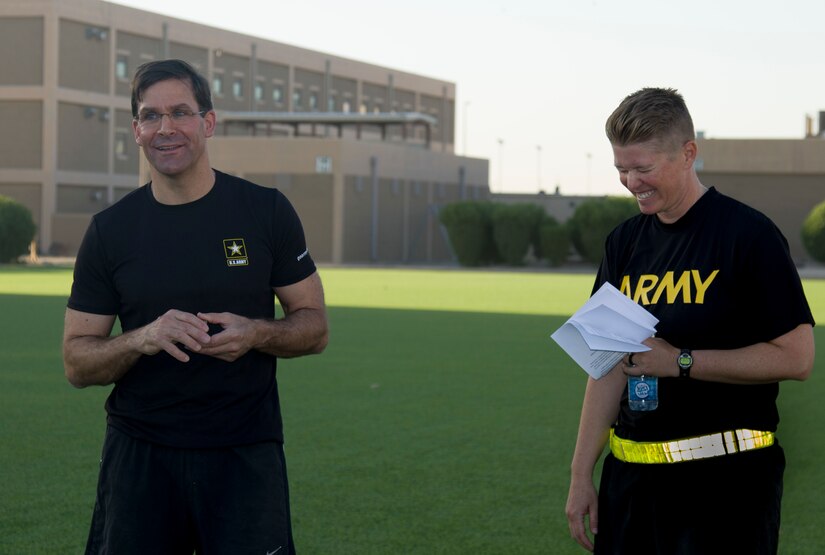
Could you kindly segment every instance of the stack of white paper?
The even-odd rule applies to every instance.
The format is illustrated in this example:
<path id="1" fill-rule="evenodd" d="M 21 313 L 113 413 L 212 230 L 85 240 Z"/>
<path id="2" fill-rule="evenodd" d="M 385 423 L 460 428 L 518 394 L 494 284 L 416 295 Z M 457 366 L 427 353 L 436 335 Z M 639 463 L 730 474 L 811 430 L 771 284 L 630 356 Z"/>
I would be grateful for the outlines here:
<path id="1" fill-rule="evenodd" d="M 591 377 L 598 379 L 607 374 L 621 359 L 625 354 L 651 350 L 641 342 L 654 335 L 658 319 L 639 305 L 635 303 L 609 283 L 605 283 L 592 297 L 551 336 Z"/>

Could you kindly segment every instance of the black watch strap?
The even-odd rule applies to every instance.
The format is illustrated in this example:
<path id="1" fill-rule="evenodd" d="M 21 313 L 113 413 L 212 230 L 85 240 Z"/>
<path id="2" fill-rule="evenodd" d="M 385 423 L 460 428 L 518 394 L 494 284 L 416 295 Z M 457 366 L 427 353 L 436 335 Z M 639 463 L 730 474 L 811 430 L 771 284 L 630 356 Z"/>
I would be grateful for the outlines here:
<path id="1" fill-rule="evenodd" d="M 689 349 L 682 349 L 677 359 L 677 363 L 680 369 L 679 374 L 679 378 L 689 378 L 691 369 L 693 364 L 693 360 L 692 351 Z"/>

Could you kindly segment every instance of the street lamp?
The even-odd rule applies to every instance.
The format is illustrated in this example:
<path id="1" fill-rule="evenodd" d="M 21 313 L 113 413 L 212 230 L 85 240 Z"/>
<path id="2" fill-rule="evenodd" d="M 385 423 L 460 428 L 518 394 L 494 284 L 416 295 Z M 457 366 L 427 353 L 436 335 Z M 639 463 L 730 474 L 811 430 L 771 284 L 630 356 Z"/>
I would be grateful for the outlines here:
<path id="1" fill-rule="evenodd" d="M 499 152 L 499 192 L 503 192 L 503 147 L 504 141 L 502 138 L 498 138 Z"/>
<path id="2" fill-rule="evenodd" d="M 470 104 L 470 101 L 465 101 L 463 105 L 463 120 L 462 124 L 463 132 L 463 152 L 464 156 L 467 156 L 468 148 L 467 127 L 468 129 L 468 108 Z"/>
<path id="3" fill-rule="evenodd" d="M 589 152 L 586 153 L 587 166 L 586 191 L 588 195 L 590 194 L 591 174 L 591 166 L 592 154 Z"/>

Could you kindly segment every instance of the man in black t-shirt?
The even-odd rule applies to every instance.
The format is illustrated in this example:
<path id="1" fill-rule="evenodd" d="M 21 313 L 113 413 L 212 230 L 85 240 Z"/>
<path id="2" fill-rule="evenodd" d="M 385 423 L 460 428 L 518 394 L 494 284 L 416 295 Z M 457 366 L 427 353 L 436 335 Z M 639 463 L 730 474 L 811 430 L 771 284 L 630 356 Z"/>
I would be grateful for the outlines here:
<path id="1" fill-rule="evenodd" d="M 281 193 L 211 169 L 205 144 L 217 125 L 207 81 L 181 60 L 163 60 L 139 66 L 132 85 L 133 134 L 150 164 L 151 181 L 93 217 L 78 254 L 72 290 L 66 313 L 63 349 L 66 378 L 77 387 L 115 384 L 106 403 L 108 423 L 87 553 L 296 553 L 292 539 L 281 419 L 276 378 L 277 358 L 320 353 L 327 345 L 328 331 L 322 284 L 307 249 L 300 221 L 286 198 Z M 122 334 L 110 336 L 116 318 L 121 322 Z M 283 306 L 283 318 L 275 318 L 275 298 Z"/>
<path id="2" fill-rule="evenodd" d="M 605 125 L 622 185 L 636 198 L 641 212 L 611 232 L 593 291 L 608 281 L 659 319 L 656 336 L 643 342 L 650 350 L 629 355 L 601 380 L 588 380 L 575 452 L 566 511 L 572 537 L 587 549 L 606 554 L 772 554 L 777 553 L 784 455 L 774 435 L 779 420 L 776 404 L 779 380 L 805 380 L 813 369 L 814 351 L 812 327 L 814 322 L 784 237 L 766 216 L 701 184 L 694 168 L 697 152 L 692 121 L 681 95 L 671 89 L 643 89 L 625 98 Z M 628 380 L 642 375 L 658 380 L 658 408 L 648 411 L 633 410 L 628 401 Z M 598 494 L 592 480 L 595 465 L 608 441 L 611 451 L 606 457 Z"/>

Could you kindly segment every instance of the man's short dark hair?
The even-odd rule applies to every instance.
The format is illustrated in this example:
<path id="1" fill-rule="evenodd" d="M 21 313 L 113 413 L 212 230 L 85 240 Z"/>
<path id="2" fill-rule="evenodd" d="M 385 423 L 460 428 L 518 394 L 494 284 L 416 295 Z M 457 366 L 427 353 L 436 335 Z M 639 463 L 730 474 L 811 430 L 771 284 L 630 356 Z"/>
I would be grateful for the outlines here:
<path id="1" fill-rule="evenodd" d="M 657 141 L 664 149 L 671 150 L 679 147 L 689 140 L 696 139 L 692 119 L 682 96 L 673 88 L 644 88 L 627 96 L 610 116 L 607 120 L 605 128 L 607 136 L 611 144 L 617 146 L 625 146 L 650 141 Z"/>
<path id="2" fill-rule="evenodd" d="M 213 109 L 209 85 L 206 79 L 185 61 L 177 59 L 169 59 L 146 62 L 138 67 L 132 82 L 131 106 L 133 118 L 138 116 L 138 105 L 142 99 L 144 92 L 153 85 L 159 82 L 171 79 L 176 79 L 188 83 L 198 104 L 198 111 L 208 111 Z"/>

